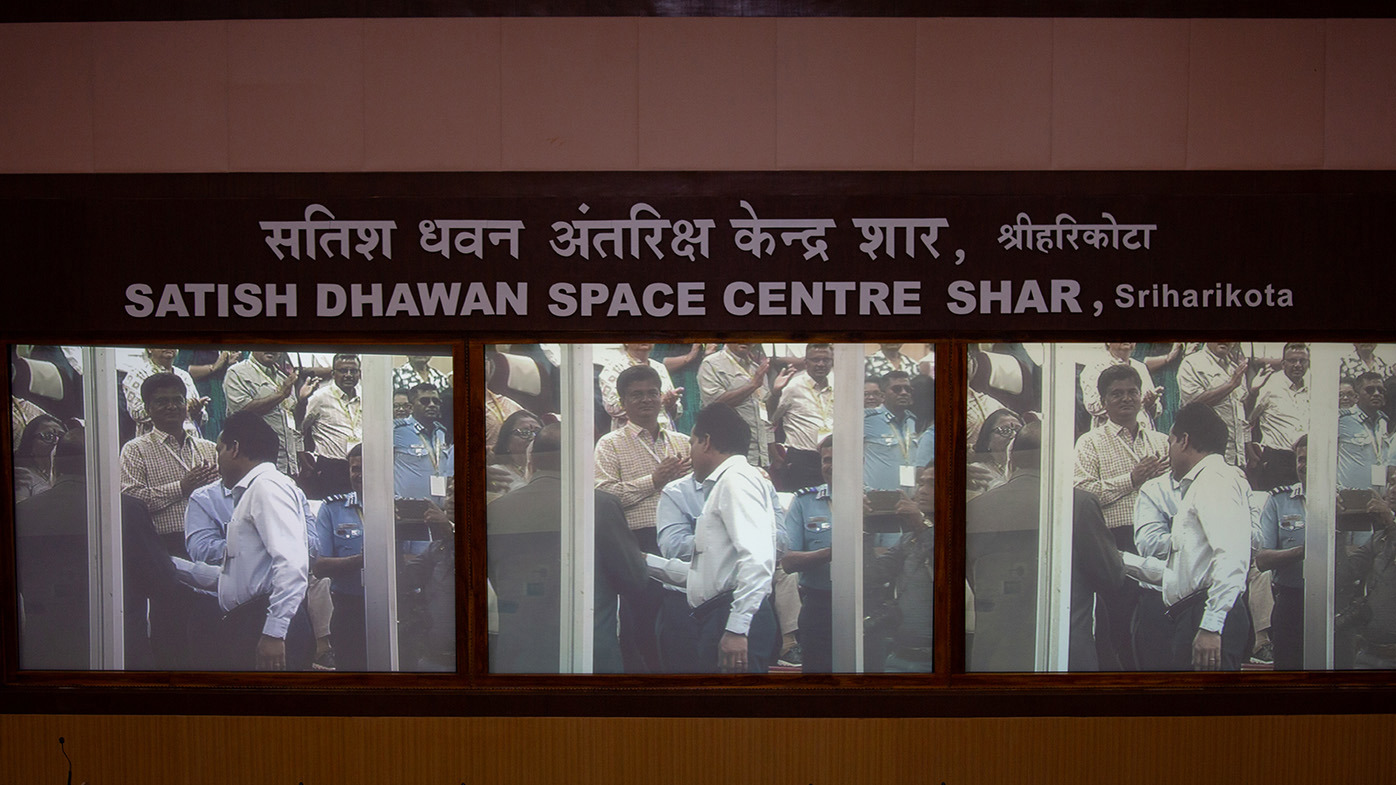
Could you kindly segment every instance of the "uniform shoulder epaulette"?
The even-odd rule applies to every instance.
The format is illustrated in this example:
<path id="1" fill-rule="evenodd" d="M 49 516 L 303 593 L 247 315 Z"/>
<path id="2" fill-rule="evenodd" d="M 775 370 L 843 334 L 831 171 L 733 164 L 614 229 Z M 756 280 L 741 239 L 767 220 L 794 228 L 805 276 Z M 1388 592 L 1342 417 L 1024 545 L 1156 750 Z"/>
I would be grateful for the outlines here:
<path id="1" fill-rule="evenodd" d="M 1295 489 L 1296 485 L 1294 484 L 1290 484 L 1286 485 L 1278 486 L 1270 490 L 1270 494 L 1290 493 Z"/>
<path id="2" fill-rule="evenodd" d="M 795 491 L 796 496 L 813 494 L 817 492 L 821 486 L 810 486 L 808 487 L 801 488 Z"/>
<path id="3" fill-rule="evenodd" d="M 336 493 L 338 494 L 327 495 L 323 500 L 324 502 L 345 501 L 350 497 L 351 493 Z"/>

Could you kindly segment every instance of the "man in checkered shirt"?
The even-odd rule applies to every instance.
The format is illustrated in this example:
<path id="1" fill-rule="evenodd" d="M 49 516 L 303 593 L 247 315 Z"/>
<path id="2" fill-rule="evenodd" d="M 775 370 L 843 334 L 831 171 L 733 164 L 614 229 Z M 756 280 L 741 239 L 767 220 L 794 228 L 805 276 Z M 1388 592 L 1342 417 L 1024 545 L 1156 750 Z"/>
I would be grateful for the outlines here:
<path id="1" fill-rule="evenodd" d="M 661 425 L 659 419 L 663 398 L 661 381 L 655 369 L 647 364 L 627 367 L 616 378 L 616 389 L 627 419 L 626 425 L 601 437 L 595 449 L 596 488 L 619 497 L 629 528 L 635 532 L 640 548 L 647 553 L 659 554 L 655 524 L 658 501 L 665 485 L 691 472 L 688 438 Z M 660 672 L 661 666 L 654 625 L 665 591 L 651 580 L 645 592 L 621 596 L 620 633 L 622 654 L 627 672 Z"/>
<path id="2" fill-rule="evenodd" d="M 1098 497 L 1107 526 L 1120 552 L 1135 553 L 1133 515 L 1140 488 L 1146 481 L 1164 473 L 1168 467 L 1168 437 L 1141 424 L 1138 417 L 1142 404 L 1141 377 L 1131 365 L 1111 365 L 1100 372 L 1097 387 L 1108 421 L 1083 435 L 1076 443 L 1075 486 Z M 1116 592 L 1102 595 L 1110 626 L 1111 636 L 1124 668 L 1129 671 L 1136 667 L 1131 645 L 1130 620 L 1140 599 L 1140 589 L 1136 586 L 1127 586 Z"/>
<path id="3" fill-rule="evenodd" d="M 218 478 L 214 443 L 189 434 L 185 429 L 188 411 L 186 382 L 174 373 L 156 373 L 147 377 L 141 384 L 140 395 L 155 429 L 128 442 L 120 452 L 122 494 L 137 498 L 147 506 L 156 529 L 171 555 L 187 558 L 184 531 L 185 512 L 190 493 Z"/>

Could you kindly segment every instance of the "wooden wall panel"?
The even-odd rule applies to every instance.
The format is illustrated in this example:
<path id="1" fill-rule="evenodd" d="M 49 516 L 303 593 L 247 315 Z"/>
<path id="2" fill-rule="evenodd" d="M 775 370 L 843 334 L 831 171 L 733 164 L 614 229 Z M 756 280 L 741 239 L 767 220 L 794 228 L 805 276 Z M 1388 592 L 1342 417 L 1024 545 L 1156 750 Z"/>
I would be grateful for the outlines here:
<path id="1" fill-rule="evenodd" d="M 652 782 L 678 785 L 718 783 L 945 783 L 949 785 L 1130 783 L 1134 785 L 1183 781 L 1185 773 L 1165 761 L 1186 759 L 1200 782 L 1291 784 L 1391 781 L 1383 756 L 1371 753 L 1386 746 L 1394 716 L 1247 716 L 1199 718 L 1049 718 L 858 720 L 822 719 L 368 718 L 280 717 L 0 716 L 0 782 L 61 782 L 67 771 L 56 740 L 64 735 L 76 782 L 182 782 L 209 785 L 260 783 L 566 783 L 573 785 Z"/>

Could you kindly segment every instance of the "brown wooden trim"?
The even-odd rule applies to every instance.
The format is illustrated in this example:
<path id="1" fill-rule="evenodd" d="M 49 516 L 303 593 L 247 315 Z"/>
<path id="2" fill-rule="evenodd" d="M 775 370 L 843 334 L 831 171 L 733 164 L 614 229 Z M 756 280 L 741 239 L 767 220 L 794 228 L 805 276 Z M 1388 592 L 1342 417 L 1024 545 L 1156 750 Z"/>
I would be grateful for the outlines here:
<path id="1" fill-rule="evenodd" d="M 1326 5 L 1300 0 L 1223 0 L 1219 2 L 1151 0 L 989 0 L 944 0 L 934 5 L 908 0 L 826 0 L 816 3 L 793 0 L 689 0 L 679 3 L 650 0 L 549 0 L 543 3 L 526 0 L 396 0 L 370 3 L 363 0 L 294 0 L 286 3 L 269 0 L 225 0 L 203 3 L 150 4 L 131 0 L 71 0 L 65 3 L 13 4 L 0 13 L 0 22 L 163 21 L 247 19 L 434 17 L 951 17 L 964 16 L 982 17 L 1333 18 L 1390 16 L 1372 4 L 1342 0 Z"/>

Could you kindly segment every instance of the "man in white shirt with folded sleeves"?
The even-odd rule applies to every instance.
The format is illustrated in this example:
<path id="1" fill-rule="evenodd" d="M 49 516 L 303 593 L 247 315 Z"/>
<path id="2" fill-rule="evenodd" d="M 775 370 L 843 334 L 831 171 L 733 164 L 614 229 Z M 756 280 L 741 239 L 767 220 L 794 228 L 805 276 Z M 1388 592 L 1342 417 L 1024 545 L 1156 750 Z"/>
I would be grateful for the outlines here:
<path id="1" fill-rule="evenodd" d="M 1179 480 L 1180 498 L 1170 537 L 1170 549 L 1163 577 L 1163 599 L 1173 626 L 1171 667 L 1176 670 L 1238 670 L 1247 650 L 1251 619 L 1245 603 L 1239 600 L 1245 588 L 1250 559 L 1251 511 L 1248 499 L 1250 487 L 1239 469 L 1226 463 L 1223 454 L 1227 449 L 1229 427 L 1209 405 L 1196 401 L 1179 410 L 1168 438 L 1172 474 Z"/>
<path id="2" fill-rule="evenodd" d="M 218 578 L 218 600 L 224 615 L 221 632 L 229 670 L 309 670 L 312 656 L 311 632 L 303 609 L 308 580 L 309 562 L 303 494 L 293 481 L 275 467 L 281 440 L 261 416 L 251 412 L 236 412 L 225 421 L 217 444 L 217 462 L 224 484 L 232 490 L 234 507 L 227 531 L 226 549 L 222 570 Z"/>
<path id="3" fill-rule="evenodd" d="M 703 485 L 704 505 L 695 526 L 692 561 L 687 581 L 688 600 L 698 626 L 697 659 L 710 672 L 737 673 L 765 673 L 776 654 L 779 636 L 770 600 L 776 557 L 777 534 L 770 482 L 746 460 L 751 438 L 750 427 L 732 407 L 716 403 L 703 409 L 697 416 L 690 441 L 694 477 Z"/>

